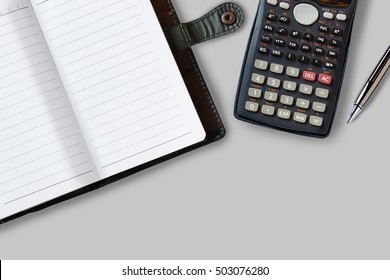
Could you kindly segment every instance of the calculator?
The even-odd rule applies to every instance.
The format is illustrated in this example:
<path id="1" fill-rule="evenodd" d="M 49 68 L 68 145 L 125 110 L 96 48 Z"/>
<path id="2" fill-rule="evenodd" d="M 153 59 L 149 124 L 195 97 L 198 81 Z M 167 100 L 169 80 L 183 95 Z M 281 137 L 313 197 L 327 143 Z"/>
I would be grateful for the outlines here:
<path id="1" fill-rule="evenodd" d="M 238 119 L 256 124 L 263 125 L 302 135 L 324 138 L 329 135 L 333 121 L 340 93 L 357 4 L 358 0 L 261 0 L 259 4 L 256 18 L 248 45 L 242 70 L 235 105 L 235 115 Z"/>

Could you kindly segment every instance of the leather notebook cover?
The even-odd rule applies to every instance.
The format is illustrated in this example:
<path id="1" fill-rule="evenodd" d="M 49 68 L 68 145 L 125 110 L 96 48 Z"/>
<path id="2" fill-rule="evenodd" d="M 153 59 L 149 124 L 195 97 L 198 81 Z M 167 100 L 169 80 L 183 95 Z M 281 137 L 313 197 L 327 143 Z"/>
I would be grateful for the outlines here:
<path id="1" fill-rule="evenodd" d="M 192 22 L 186 23 L 181 23 L 170 0 L 150 0 L 153 6 L 161 25 L 187 88 L 200 119 L 206 133 L 206 137 L 203 141 L 152 161 L 146 163 L 90 185 L 84 187 L 27 210 L 18 213 L 0 221 L 0 224 L 10 221 L 30 213 L 35 212 L 56 204 L 89 192 L 107 185 L 150 167 L 200 147 L 219 140 L 225 136 L 225 129 L 216 108 L 202 75 L 191 47 L 192 45 L 234 32 L 242 26 L 244 19 L 244 15 L 240 7 L 232 3 L 225 3 L 219 6 L 204 16 Z"/>

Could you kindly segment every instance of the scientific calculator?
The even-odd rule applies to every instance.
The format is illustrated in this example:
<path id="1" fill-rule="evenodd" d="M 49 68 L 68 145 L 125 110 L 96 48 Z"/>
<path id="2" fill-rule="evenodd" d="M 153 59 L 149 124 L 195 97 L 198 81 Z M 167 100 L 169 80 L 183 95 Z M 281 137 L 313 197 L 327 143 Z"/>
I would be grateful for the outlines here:
<path id="1" fill-rule="evenodd" d="M 259 4 L 256 19 L 252 31 L 243 65 L 235 106 L 235 115 L 238 119 L 299 134 L 323 138 L 329 135 L 334 117 L 341 88 L 354 17 L 358 0 L 261 0 Z"/>

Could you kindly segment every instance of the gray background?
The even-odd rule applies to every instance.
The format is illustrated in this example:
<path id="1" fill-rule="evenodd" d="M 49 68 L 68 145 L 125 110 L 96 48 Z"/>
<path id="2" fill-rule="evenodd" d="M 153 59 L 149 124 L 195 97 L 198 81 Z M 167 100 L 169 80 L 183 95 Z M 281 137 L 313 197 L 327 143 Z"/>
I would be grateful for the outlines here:
<path id="1" fill-rule="evenodd" d="M 135 175 L 105 188 L 6 224 L 0 227 L 0 258 L 89 259 L 375 259 L 390 258 L 390 230 L 389 215 L 390 209 L 389 160 L 389 145 L 390 141 L 388 109 L 390 102 L 390 79 L 383 82 L 374 101 L 353 125 L 347 125 L 346 120 L 355 97 L 389 44 L 388 14 L 390 1 L 376 0 L 360 0 L 341 99 L 331 136 L 325 140 L 306 138 L 240 122 L 233 117 L 233 110 L 236 88 L 247 41 L 257 6 L 258 0 L 236 0 L 246 10 L 247 20 L 242 30 L 233 35 L 200 45 L 194 48 L 200 65 L 227 129 L 228 135 L 221 141 Z M 173 0 L 182 21 L 189 21 L 205 13 L 223 1 L 197 0 Z"/>

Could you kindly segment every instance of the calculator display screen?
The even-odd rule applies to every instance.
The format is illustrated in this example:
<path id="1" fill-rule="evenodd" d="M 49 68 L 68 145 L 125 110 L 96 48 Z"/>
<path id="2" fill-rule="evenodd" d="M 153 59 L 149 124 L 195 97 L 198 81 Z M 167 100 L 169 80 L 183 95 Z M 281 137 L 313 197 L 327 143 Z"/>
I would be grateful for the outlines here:
<path id="1" fill-rule="evenodd" d="M 321 4 L 328 5 L 326 6 L 343 7 L 347 7 L 351 4 L 352 0 L 314 0 L 317 2 Z"/>

